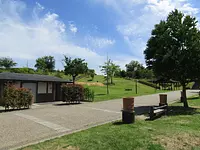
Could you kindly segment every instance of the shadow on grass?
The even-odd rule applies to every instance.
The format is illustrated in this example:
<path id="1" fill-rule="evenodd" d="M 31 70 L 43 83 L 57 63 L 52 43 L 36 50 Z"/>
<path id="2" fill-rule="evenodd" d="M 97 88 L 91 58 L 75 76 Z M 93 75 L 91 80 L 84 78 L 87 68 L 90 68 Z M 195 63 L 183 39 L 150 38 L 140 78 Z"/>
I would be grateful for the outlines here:
<path id="1" fill-rule="evenodd" d="M 103 96 L 108 94 L 94 94 L 97 96 Z"/>
<path id="2" fill-rule="evenodd" d="M 190 108 L 185 108 L 182 106 L 169 106 L 168 109 L 168 116 L 184 115 L 191 115 L 200 114 L 200 109 L 199 108 L 195 108 L 189 107 Z"/>
<path id="3" fill-rule="evenodd" d="M 124 125 L 126 124 L 121 121 L 116 121 L 118 122 L 113 122 L 113 125 Z"/>

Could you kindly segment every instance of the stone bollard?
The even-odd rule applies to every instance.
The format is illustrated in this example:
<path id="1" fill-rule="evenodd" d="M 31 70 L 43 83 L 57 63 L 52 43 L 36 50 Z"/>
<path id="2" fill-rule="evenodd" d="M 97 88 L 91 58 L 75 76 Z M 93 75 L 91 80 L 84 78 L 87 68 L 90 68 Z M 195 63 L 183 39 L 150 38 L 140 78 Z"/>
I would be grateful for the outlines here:
<path id="1" fill-rule="evenodd" d="M 159 106 L 167 105 L 167 94 L 159 94 L 160 98 L 160 101 Z"/>
<path id="2" fill-rule="evenodd" d="M 134 98 L 123 98 L 123 106 L 122 115 L 122 119 L 123 123 L 128 124 L 133 123 L 135 122 L 135 118 L 134 105 Z"/>

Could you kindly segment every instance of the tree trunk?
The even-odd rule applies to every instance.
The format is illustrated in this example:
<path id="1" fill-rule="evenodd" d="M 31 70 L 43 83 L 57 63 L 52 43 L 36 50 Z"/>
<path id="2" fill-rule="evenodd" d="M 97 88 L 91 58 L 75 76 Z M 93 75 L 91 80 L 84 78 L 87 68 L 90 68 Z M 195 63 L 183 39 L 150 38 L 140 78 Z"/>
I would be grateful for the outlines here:
<path id="1" fill-rule="evenodd" d="M 75 80 L 76 76 L 72 76 L 73 84 L 75 84 Z"/>
<path id="2" fill-rule="evenodd" d="M 111 84 L 113 84 L 113 77 L 111 75 Z"/>
<path id="3" fill-rule="evenodd" d="M 183 93 L 183 103 L 185 108 L 186 108 L 190 107 L 188 105 L 186 93 L 186 85 L 182 85 L 183 87 L 182 91 Z"/>

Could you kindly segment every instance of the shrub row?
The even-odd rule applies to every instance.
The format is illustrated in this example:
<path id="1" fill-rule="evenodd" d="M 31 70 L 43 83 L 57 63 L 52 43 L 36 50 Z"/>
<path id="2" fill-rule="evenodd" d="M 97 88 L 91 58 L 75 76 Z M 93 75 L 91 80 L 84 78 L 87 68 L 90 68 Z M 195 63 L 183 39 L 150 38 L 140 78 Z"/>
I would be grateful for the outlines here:
<path id="1" fill-rule="evenodd" d="M 72 102 L 76 102 L 81 103 L 79 102 L 84 100 L 84 90 L 83 86 L 75 84 L 69 84 L 67 85 L 62 86 L 62 90 L 64 95 L 64 99 L 63 101 L 71 103 Z"/>
<path id="2" fill-rule="evenodd" d="M 85 88 L 84 89 L 84 100 L 87 101 L 91 102 L 94 101 L 94 91 L 90 89 L 87 87 Z"/>
<path id="3" fill-rule="evenodd" d="M 160 87 L 155 84 L 154 83 L 143 80 L 139 80 L 138 82 L 145 85 L 158 89 L 160 89 Z"/>
<path id="4" fill-rule="evenodd" d="M 70 84 L 62 86 L 63 96 L 64 100 L 63 101 L 71 103 L 72 102 L 76 102 L 80 103 L 80 101 L 94 101 L 94 91 L 88 88 L 89 87 L 84 88 L 82 85 L 74 84 Z"/>
<path id="5" fill-rule="evenodd" d="M 17 88 L 13 85 L 11 84 L 7 84 L 4 89 L 3 94 L 3 98 L 1 100 L 0 105 L 4 107 L 5 107 L 6 110 L 10 108 L 14 109 L 29 108 L 31 105 L 33 101 L 33 96 L 30 90 L 29 90 L 25 88 Z"/>

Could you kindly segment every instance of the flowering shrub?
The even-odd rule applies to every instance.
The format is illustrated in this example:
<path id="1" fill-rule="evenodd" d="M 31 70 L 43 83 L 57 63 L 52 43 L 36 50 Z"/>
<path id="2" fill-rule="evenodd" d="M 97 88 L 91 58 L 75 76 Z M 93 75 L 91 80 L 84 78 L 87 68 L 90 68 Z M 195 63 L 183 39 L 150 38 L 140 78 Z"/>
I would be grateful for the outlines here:
<path id="1" fill-rule="evenodd" d="M 84 89 L 82 85 L 73 84 L 70 84 L 62 86 L 62 90 L 64 94 L 64 100 L 62 101 L 71 102 L 79 102 L 84 100 Z"/>
<path id="2" fill-rule="evenodd" d="M 1 105 L 7 109 L 11 108 L 14 109 L 29 108 L 32 103 L 33 97 L 33 96 L 30 90 L 29 90 L 25 88 L 18 88 L 11 84 L 7 84 L 4 89 L 3 93 L 3 97 L 0 104 Z"/>

